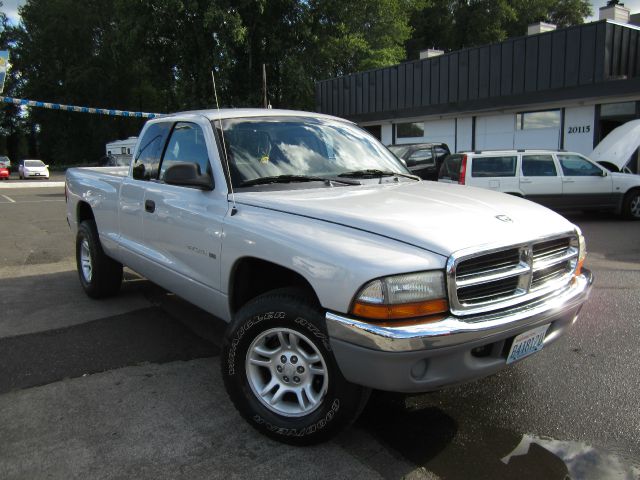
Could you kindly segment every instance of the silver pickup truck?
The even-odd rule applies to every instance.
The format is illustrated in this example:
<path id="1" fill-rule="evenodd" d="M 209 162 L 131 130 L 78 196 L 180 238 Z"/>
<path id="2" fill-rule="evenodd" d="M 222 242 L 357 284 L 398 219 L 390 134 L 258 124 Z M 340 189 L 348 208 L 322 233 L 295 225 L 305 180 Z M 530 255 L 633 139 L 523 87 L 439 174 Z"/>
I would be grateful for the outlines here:
<path id="1" fill-rule="evenodd" d="M 402 392 L 426 392 L 489 375 L 544 348 L 563 334 L 575 321 L 591 287 L 592 275 L 584 268 L 585 242 L 578 228 L 550 210 L 522 199 L 472 187 L 425 182 L 413 176 L 382 144 L 354 124 L 339 118 L 293 111 L 247 109 L 177 113 L 149 121 L 142 130 L 130 167 L 69 169 L 66 178 L 67 220 L 76 237 L 76 255 L 80 281 L 87 294 L 96 299 L 118 293 L 124 265 L 230 324 L 222 344 L 221 369 L 227 391 L 241 415 L 258 430 L 282 442 L 308 444 L 326 440 L 355 419 L 373 389 Z"/>

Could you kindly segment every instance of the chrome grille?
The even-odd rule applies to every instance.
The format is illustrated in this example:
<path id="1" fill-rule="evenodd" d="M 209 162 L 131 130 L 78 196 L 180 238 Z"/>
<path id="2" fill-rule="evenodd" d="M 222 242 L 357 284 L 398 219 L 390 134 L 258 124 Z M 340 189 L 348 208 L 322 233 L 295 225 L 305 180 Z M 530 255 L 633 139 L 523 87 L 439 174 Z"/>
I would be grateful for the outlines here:
<path id="1" fill-rule="evenodd" d="M 450 303 L 453 314 L 467 315 L 507 307 L 548 293 L 568 284 L 577 265 L 578 249 L 575 236 L 565 235 L 524 244 L 512 245 L 481 252 L 459 252 L 450 258 L 447 269 Z"/>

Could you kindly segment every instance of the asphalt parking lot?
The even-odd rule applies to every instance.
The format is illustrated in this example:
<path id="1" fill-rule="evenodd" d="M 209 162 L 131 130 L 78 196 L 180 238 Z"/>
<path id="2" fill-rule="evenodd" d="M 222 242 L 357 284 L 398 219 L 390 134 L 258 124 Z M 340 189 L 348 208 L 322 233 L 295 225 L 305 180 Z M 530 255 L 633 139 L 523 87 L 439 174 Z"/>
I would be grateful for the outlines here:
<path id="1" fill-rule="evenodd" d="M 9 182 L 14 188 L 0 187 L 0 479 L 37 478 L 404 478 L 633 479 L 640 478 L 640 267 L 640 222 L 625 222 L 603 214 L 570 216 L 585 232 L 589 253 L 587 264 L 596 277 L 593 293 L 573 331 L 554 345 L 488 379 L 436 393 L 409 397 L 376 393 L 356 425 L 325 445 L 305 448 L 287 447 L 260 436 L 240 418 L 227 398 L 220 378 L 218 355 L 223 323 L 128 271 L 121 295 L 105 301 L 92 301 L 83 294 L 75 273 L 74 240 L 66 224 L 63 187 Z"/>

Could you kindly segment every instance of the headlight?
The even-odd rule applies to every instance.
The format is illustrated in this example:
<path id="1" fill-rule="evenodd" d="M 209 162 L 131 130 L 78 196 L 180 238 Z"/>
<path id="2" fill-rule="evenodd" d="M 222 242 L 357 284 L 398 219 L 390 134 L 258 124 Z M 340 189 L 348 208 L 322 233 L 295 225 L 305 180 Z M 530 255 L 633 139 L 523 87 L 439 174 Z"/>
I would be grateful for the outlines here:
<path id="1" fill-rule="evenodd" d="M 355 297 L 351 311 L 354 315 L 375 320 L 389 320 L 422 317 L 442 313 L 448 311 L 448 304 L 445 291 L 444 275 L 442 271 L 427 271 L 386 277 L 374 280 L 364 285 Z"/>
<path id="2" fill-rule="evenodd" d="M 578 259 L 575 271 L 576 276 L 580 275 L 587 253 L 585 240 L 582 234 L 580 229 L 576 227 L 576 232 L 577 236 L 572 242 L 572 246 L 578 249 Z"/>

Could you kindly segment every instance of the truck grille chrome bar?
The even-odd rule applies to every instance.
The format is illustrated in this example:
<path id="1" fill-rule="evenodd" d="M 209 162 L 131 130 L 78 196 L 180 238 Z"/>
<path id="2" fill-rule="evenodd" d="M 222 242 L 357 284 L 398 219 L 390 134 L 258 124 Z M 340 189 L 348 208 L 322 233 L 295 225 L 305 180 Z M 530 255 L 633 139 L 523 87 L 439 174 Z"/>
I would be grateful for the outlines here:
<path id="1" fill-rule="evenodd" d="M 577 265 L 578 254 L 577 239 L 574 233 L 555 237 L 540 239 L 529 243 L 492 248 L 484 251 L 464 251 L 454 253 L 449 259 L 447 266 L 447 277 L 451 312 L 457 315 L 471 315 L 504 308 L 536 298 L 568 286 Z"/>

